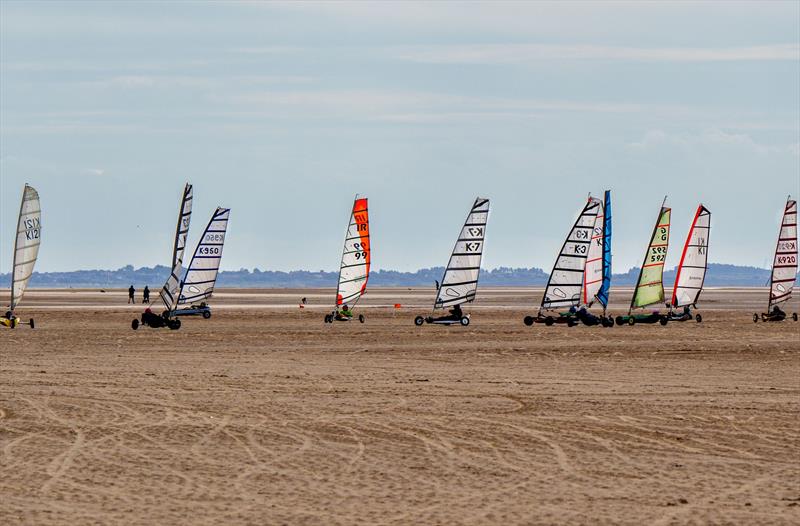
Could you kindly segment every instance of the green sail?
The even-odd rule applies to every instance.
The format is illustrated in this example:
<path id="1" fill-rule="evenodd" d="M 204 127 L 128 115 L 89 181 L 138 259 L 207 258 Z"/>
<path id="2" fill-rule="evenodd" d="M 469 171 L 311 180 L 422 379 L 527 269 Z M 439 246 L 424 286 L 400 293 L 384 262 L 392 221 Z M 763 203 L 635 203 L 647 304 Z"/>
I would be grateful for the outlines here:
<path id="1" fill-rule="evenodd" d="M 671 208 L 662 207 L 659 218 L 653 233 L 642 267 L 631 307 L 638 308 L 664 302 L 663 272 L 669 240 Z"/>

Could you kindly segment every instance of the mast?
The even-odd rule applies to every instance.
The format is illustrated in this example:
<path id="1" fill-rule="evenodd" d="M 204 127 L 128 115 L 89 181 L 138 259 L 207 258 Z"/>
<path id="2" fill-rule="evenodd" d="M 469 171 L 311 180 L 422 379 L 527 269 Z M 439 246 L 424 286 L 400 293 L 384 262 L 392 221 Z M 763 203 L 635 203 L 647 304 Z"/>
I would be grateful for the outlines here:
<path id="1" fill-rule="evenodd" d="M 707 270 L 707 263 L 710 232 L 710 223 L 711 215 L 709 210 L 701 204 L 698 207 L 689 230 L 678 267 L 670 307 L 695 306 L 702 290 Z"/>
<path id="2" fill-rule="evenodd" d="M 433 309 L 441 309 L 473 301 L 476 295 L 490 205 L 489 198 L 476 198 L 460 232 L 443 275 L 437 294 Z"/>
<path id="3" fill-rule="evenodd" d="M 612 275 L 612 254 L 611 249 L 612 227 L 611 190 L 606 190 L 604 195 L 603 210 L 603 277 L 600 289 L 595 296 L 603 306 L 603 313 L 606 313 L 609 297 L 610 286 Z"/>
<path id="4" fill-rule="evenodd" d="M 12 275 L 11 298 L 9 309 L 12 313 L 22 297 L 32 274 L 38 255 L 41 237 L 41 207 L 38 193 L 33 187 L 26 184 L 23 191 L 18 219 L 15 241 L 12 268 Z"/>
<path id="5" fill-rule="evenodd" d="M 213 292 L 221 261 L 230 212 L 229 208 L 218 207 L 213 214 L 197 246 L 187 269 L 184 279 L 181 283 L 177 304 L 184 304 L 210 298 Z"/>
<path id="6" fill-rule="evenodd" d="M 564 242 L 550 274 L 540 307 L 539 314 L 544 310 L 549 310 L 560 307 L 570 307 L 576 305 L 580 302 L 584 279 L 584 272 L 596 218 L 600 207 L 600 202 L 596 199 L 589 199 L 570 230 Z"/>
<path id="7" fill-rule="evenodd" d="M 797 239 L 797 203 L 789 196 L 786 203 L 780 229 L 773 262 L 772 272 L 770 278 L 770 295 L 768 307 L 768 312 L 776 305 L 789 300 L 796 278 L 798 264 Z"/>
<path id="8" fill-rule="evenodd" d="M 664 294 L 663 287 L 663 268 L 666 258 L 669 238 L 670 220 L 671 209 L 664 207 L 667 197 L 665 196 L 658 216 L 654 226 L 652 236 L 642 264 L 636 286 L 629 309 L 628 316 L 634 307 L 643 307 L 663 301 Z M 656 298 L 640 298 L 640 291 L 645 287 L 656 286 L 660 287 Z M 642 281 L 646 274 L 650 281 L 643 283 Z"/>
<path id="9" fill-rule="evenodd" d="M 360 198 L 356 194 L 351 212 L 343 246 L 336 296 L 336 307 L 351 303 L 355 304 L 366 291 L 371 263 L 371 245 L 369 231 L 368 198 Z"/>

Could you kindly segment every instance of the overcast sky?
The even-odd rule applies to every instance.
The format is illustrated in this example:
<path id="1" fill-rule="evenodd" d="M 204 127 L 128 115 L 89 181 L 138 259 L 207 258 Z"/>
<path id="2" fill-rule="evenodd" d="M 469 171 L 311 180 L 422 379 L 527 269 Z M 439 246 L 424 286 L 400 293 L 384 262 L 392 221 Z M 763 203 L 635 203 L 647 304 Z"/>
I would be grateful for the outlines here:
<path id="1" fill-rule="evenodd" d="M 529 3 L 381 3 L 20 2 L 0 1 L 0 272 L 10 271 L 16 215 L 25 181 L 39 189 L 43 206 L 43 239 L 37 271 L 169 264 L 179 198 L 185 180 L 195 184 L 192 244 L 217 204 L 233 208 L 222 268 L 336 269 L 353 195 L 369 196 L 374 267 L 406 270 L 445 264 L 463 219 L 476 195 L 492 198 L 484 266 L 550 266 L 588 193 L 614 192 L 614 268 L 618 272 L 640 263 L 663 196 L 674 209 L 669 267 L 676 265 L 689 221 L 700 200 L 712 211 L 710 261 L 769 266 L 785 196 L 800 193 L 800 2 Z"/>

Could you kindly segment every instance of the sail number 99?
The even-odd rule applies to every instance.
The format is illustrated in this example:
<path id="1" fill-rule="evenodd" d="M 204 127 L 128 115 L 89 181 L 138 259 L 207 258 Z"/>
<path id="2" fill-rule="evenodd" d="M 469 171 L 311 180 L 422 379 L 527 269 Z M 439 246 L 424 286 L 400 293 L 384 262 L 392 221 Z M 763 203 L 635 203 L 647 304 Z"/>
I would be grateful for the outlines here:
<path id="1" fill-rule="evenodd" d="M 367 248 L 364 244 L 360 243 L 354 243 L 353 246 L 356 251 L 354 254 L 357 260 L 362 259 L 366 259 L 367 255 Z"/>

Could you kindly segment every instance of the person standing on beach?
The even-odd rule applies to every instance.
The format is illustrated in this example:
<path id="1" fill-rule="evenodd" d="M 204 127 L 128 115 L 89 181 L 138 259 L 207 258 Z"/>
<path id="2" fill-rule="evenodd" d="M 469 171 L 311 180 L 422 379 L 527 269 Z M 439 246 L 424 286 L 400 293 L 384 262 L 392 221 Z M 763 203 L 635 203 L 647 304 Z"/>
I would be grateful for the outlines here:
<path id="1" fill-rule="evenodd" d="M 134 296 L 135 292 L 135 288 L 131 285 L 128 290 L 128 304 L 133 303 L 135 304 L 135 298 Z"/>
<path id="2" fill-rule="evenodd" d="M 148 286 L 147 287 L 147 284 L 143 290 L 143 302 L 141 303 L 148 304 L 150 303 L 150 291 Z"/>

